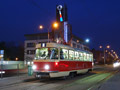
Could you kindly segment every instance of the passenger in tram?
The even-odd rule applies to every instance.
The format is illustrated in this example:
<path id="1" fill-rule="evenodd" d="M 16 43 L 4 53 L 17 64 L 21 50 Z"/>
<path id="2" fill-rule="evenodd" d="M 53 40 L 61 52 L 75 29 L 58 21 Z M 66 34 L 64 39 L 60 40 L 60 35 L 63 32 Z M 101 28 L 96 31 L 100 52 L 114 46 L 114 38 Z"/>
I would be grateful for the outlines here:
<path id="1" fill-rule="evenodd" d="M 46 52 L 44 51 L 42 55 L 42 57 L 45 57 L 46 56 Z"/>
<path id="2" fill-rule="evenodd" d="M 58 56 L 56 52 L 54 54 L 54 59 L 58 59 Z"/>

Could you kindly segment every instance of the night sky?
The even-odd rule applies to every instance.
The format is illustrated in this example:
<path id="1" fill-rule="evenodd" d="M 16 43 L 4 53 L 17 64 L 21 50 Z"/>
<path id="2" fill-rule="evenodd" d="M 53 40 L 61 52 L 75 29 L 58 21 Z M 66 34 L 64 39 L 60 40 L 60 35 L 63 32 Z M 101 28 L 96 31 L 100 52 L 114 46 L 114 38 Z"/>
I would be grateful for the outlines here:
<path id="1" fill-rule="evenodd" d="M 24 34 L 40 33 L 41 32 L 48 31 L 46 30 L 40 31 L 37 27 L 41 24 L 45 26 L 43 27 L 49 27 L 52 22 L 55 21 L 56 7 L 56 5 L 62 4 L 62 5 L 66 4 L 68 9 L 68 15 L 69 23 L 72 24 L 72 29 L 74 34 L 84 39 L 86 38 L 90 38 L 91 42 L 90 43 L 90 47 L 98 49 L 99 45 L 103 45 L 104 47 L 109 44 L 113 50 L 117 51 L 117 53 L 120 53 L 120 27 L 120 1 L 118 0 L 0 0 L 0 41 L 14 41 L 16 42 L 20 41 L 24 41 Z"/>

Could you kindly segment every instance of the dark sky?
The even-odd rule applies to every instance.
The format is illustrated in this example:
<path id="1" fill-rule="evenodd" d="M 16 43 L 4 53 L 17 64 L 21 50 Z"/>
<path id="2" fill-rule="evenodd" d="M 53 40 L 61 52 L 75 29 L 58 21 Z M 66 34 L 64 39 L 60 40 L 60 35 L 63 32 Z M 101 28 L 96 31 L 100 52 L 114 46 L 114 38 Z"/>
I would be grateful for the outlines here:
<path id="1" fill-rule="evenodd" d="M 103 45 L 104 47 L 109 44 L 111 47 L 111 49 L 113 49 L 119 53 L 120 47 L 120 36 L 119 38 L 120 32 L 120 1 L 118 0 L 0 0 L 0 41 L 24 41 L 24 34 L 28 34 L 42 32 L 38 30 L 38 26 L 42 23 L 45 27 L 49 27 L 52 22 L 55 21 L 55 13 L 56 5 L 58 4 L 62 4 L 66 3 L 68 8 L 68 13 L 69 23 L 72 24 L 73 29 L 73 33 L 78 36 L 84 39 L 86 38 L 90 38 L 91 42 L 90 41 L 90 46 L 98 49 L 99 45 Z"/>

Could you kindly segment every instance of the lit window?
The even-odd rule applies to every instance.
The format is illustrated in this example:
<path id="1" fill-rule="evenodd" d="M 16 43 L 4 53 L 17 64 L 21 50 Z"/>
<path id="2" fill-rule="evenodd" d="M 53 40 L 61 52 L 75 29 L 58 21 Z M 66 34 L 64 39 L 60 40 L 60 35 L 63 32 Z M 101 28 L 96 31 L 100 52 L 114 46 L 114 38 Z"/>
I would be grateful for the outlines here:
<path id="1" fill-rule="evenodd" d="M 74 51 L 73 50 L 69 50 L 69 58 L 70 60 L 74 60 Z"/>
<path id="2" fill-rule="evenodd" d="M 60 59 L 66 59 L 67 61 L 68 57 L 68 50 L 66 49 L 60 49 Z"/>
<path id="3" fill-rule="evenodd" d="M 79 56 L 78 52 L 75 52 L 75 58 L 74 56 L 75 60 L 79 60 Z"/>
<path id="4" fill-rule="evenodd" d="M 84 61 L 87 61 L 87 55 L 88 54 L 84 53 Z"/>
<path id="5" fill-rule="evenodd" d="M 36 53 L 35 58 L 38 59 L 58 59 L 58 49 L 56 48 L 39 48 L 41 49 L 36 49 Z"/>
<path id="6" fill-rule="evenodd" d="M 83 61 L 83 53 L 81 52 L 79 52 L 80 61 Z"/>

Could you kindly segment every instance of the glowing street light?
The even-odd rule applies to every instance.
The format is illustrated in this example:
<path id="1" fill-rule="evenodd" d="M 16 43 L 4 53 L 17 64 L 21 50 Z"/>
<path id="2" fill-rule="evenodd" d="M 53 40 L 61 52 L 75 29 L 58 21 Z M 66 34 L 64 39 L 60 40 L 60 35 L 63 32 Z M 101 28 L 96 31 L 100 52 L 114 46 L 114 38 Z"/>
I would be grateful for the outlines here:
<path id="1" fill-rule="evenodd" d="M 110 48 L 109 44 L 108 46 L 107 44 L 107 48 Z"/>
<path id="2" fill-rule="evenodd" d="M 86 39 L 85 42 L 88 43 L 90 42 L 90 39 Z"/>
<path id="3" fill-rule="evenodd" d="M 56 22 L 54 22 L 53 25 L 54 28 L 58 28 L 58 23 Z"/>
<path id="4" fill-rule="evenodd" d="M 106 49 L 105 52 L 108 52 Z"/>
<path id="5" fill-rule="evenodd" d="M 53 28 L 58 28 L 58 24 L 59 23 L 55 22 L 52 24 Z M 49 35 L 50 37 L 49 32 L 50 26 L 48 29 L 47 27 L 48 33 L 48 44 L 49 42 Z M 40 25 L 39 28 L 42 29 L 43 29 L 43 25 Z"/>
<path id="6" fill-rule="evenodd" d="M 16 56 L 15 60 L 18 61 L 18 58 Z"/>
<path id="7" fill-rule="evenodd" d="M 102 48 L 102 46 L 99 46 L 99 48 Z"/>
<path id="8" fill-rule="evenodd" d="M 104 46 L 99 46 L 99 48 L 103 48 L 104 49 L 104 65 L 105 63 L 106 59 L 105 61 L 106 55 L 105 57 L 105 52 L 109 52 L 106 50 L 105 50 L 106 49 L 102 47 Z M 105 47 L 109 49 L 111 47 L 108 45 Z"/>
<path id="9" fill-rule="evenodd" d="M 43 26 L 41 25 L 38 27 L 41 29 L 43 29 Z"/>

